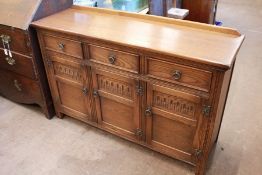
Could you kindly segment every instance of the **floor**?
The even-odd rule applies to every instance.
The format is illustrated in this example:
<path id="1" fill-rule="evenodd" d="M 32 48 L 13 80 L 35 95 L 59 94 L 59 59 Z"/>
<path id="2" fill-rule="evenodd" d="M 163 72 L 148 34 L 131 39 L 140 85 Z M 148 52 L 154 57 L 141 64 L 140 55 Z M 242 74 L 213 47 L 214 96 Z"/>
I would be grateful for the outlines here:
<path id="1" fill-rule="evenodd" d="M 0 175 L 111 175 L 193 175 L 193 169 L 188 165 L 154 152 L 114 136 L 88 126 L 82 123 L 69 118 L 62 120 L 55 118 L 52 120 L 45 119 L 39 108 L 32 106 L 25 106 L 16 104 L 0 97 Z M 261 52 L 262 48 L 262 0 L 255 0 L 251 1 L 241 0 L 219 0 L 218 14 L 217 18 L 223 22 L 224 26 L 228 26 L 237 28 L 246 35 L 246 40 L 239 54 L 236 65 L 221 132 L 217 146 L 207 171 L 207 175 L 260 175 L 262 170 L 262 98 L 262 56 Z"/>

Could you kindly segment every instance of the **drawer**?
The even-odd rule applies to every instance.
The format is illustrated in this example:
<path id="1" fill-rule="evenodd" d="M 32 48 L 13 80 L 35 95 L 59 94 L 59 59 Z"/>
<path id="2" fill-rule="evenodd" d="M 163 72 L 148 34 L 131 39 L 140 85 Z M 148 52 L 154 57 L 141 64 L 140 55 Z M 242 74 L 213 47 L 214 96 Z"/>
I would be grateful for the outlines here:
<path id="1" fill-rule="evenodd" d="M 98 46 L 91 45 L 89 46 L 90 50 L 90 57 L 91 61 L 108 64 L 109 65 L 117 67 L 117 68 L 133 72 L 138 73 L 139 71 L 139 56 L 134 54 L 124 52 L 111 49 Z"/>
<path id="2" fill-rule="evenodd" d="M 44 35 L 43 39 L 44 39 L 45 48 L 50 50 L 65 54 L 71 56 L 82 59 L 83 58 L 83 54 L 81 42 L 76 41 L 64 38 L 47 35 Z"/>
<path id="3" fill-rule="evenodd" d="M 13 51 L 26 55 L 30 55 L 31 51 L 32 50 L 28 47 L 28 43 L 29 41 L 28 36 L 25 31 L 18 29 L 12 29 L 9 27 L 0 27 L 0 36 L 8 36 L 10 40 L 9 41 L 10 50 Z M 0 38 L 0 48 L 3 48 L 2 38 Z"/>
<path id="4" fill-rule="evenodd" d="M 28 104 L 32 104 L 34 103 L 38 104 L 42 104 L 43 100 L 41 95 L 40 88 L 37 81 L 35 81 L 15 73 L 9 71 L 1 70 L 0 68 L 0 83 L 1 81 L 0 90 L 0 94 L 16 102 Z"/>
<path id="5" fill-rule="evenodd" d="M 162 61 L 150 58 L 147 62 L 148 70 L 148 76 L 170 82 L 175 83 L 194 88 L 204 91 L 208 92 L 210 89 L 212 76 L 212 72 L 207 71 L 190 67 L 172 63 L 170 62 Z"/>
<path id="6" fill-rule="evenodd" d="M 20 74 L 32 79 L 36 79 L 36 75 L 34 69 L 32 58 L 27 56 L 21 55 L 16 53 L 12 53 L 12 56 L 14 57 L 11 58 L 5 55 L 3 49 L 0 49 L 0 68 L 2 69 L 9 70 L 16 73 Z"/>

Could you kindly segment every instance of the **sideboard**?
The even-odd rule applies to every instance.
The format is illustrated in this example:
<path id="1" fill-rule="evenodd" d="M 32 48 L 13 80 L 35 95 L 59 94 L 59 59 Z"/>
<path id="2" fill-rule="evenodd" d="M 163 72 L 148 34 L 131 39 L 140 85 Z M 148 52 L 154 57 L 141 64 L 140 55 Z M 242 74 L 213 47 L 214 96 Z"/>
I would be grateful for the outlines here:
<path id="1" fill-rule="evenodd" d="M 80 120 L 131 141 L 195 166 L 196 175 L 203 175 L 210 152 L 217 141 L 236 56 L 245 37 L 233 29 L 217 27 L 209 25 L 145 15 L 95 8 L 74 6 L 64 11 L 32 23 L 33 28 L 37 31 L 49 84 L 57 116 L 62 118 L 66 115 Z"/>
<path id="2" fill-rule="evenodd" d="M 72 5 L 73 0 L 14 0 L 10 1 L 6 0 L 2 0 L 0 3 L 0 74 L 0 94 L 3 96 L 16 102 L 27 104 L 37 104 L 41 107 L 47 118 L 50 118 L 54 116 L 54 109 L 48 84 L 37 38 L 36 33 L 29 29 L 29 24 L 33 21 L 39 19 L 68 8 Z"/>

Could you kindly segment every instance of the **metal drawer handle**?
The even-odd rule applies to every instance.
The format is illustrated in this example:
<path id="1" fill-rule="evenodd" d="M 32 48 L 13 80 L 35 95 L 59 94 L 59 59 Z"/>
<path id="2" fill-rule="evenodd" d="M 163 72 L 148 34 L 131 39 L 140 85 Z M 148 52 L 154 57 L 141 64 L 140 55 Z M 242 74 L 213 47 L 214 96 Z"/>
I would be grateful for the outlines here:
<path id="1" fill-rule="evenodd" d="M 86 96 L 88 93 L 88 89 L 87 88 L 83 88 L 82 91 L 82 93 Z"/>
<path id="2" fill-rule="evenodd" d="M 116 58 L 116 56 L 114 55 L 109 55 L 108 60 L 110 64 L 115 64 Z"/>
<path id="3" fill-rule="evenodd" d="M 9 43 L 11 43 L 11 37 L 7 35 L 1 35 L 0 38 L 1 38 L 4 51 L 5 55 L 8 56 L 12 57 L 12 52 L 11 52 Z"/>
<path id="4" fill-rule="evenodd" d="M 59 43 L 58 45 L 60 50 L 64 50 L 65 46 L 65 44 L 63 43 Z"/>
<path id="5" fill-rule="evenodd" d="M 178 70 L 175 70 L 172 75 L 173 79 L 176 80 L 180 80 L 182 76 L 182 72 Z"/>
<path id="6" fill-rule="evenodd" d="M 5 44 L 9 44 L 11 41 L 11 37 L 7 35 L 2 35 L 0 36 L 1 38 L 3 43 Z"/>
<path id="7" fill-rule="evenodd" d="M 93 95 L 95 98 L 99 96 L 98 90 L 94 90 L 93 93 Z"/>
<path id="8" fill-rule="evenodd" d="M 14 59 L 10 57 L 6 57 L 6 59 L 4 60 L 6 60 L 8 64 L 12 66 L 16 64 L 16 63 L 15 59 Z"/>
<path id="9" fill-rule="evenodd" d="M 148 116 L 152 116 L 152 108 L 151 107 L 147 107 L 147 109 L 145 111 L 145 115 Z"/>
<path id="10" fill-rule="evenodd" d="M 14 85 L 17 90 L 21 92 L 22 90 L 21 86 L 23 86 L 17 81 L 19 80 L 14 80 Z"/>

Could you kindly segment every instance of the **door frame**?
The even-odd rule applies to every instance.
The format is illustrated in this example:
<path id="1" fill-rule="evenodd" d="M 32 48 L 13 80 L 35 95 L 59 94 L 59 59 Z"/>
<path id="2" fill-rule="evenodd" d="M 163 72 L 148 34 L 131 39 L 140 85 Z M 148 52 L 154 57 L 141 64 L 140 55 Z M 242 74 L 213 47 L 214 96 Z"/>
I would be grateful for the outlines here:
<path id="1" fill-rule="evenodd" d="M 142 132 L 141 113 L 141 98 L 136 93 L 136 87 L 139 86 L 140 82 L 137 78 L 135 78 L 125 75 L 127 76 L 118 74 L 104 70 L 98 69 L 92 66 L 91 70 L 93 85 L 93 95 L 95 99 L 95 105 L 98 122 L 98 125 L 104 129 L 108 131 L 130 140 L 137 141 L 141 140 L 142 136 L 141 135 L 137 135 L 136 131 L 141 130 Z M 119 103 L 121 103 L 134 108 L 134 115 L 133 113 L 134 123 L 137 130 L 133 132 L 128 131 L 122 128 L 117 127 L 105 122 L 103 122 L 103 117 L 101 105 L 101 97 L 109 99 Z M 119 82 L 120 81 L 133 84 L 132 88 L 133 88 L 132 92 L 133 100 L 124 98 L 112 93 L 104 91 L 100 89 L 99 88 L 98 79 L 97 75 L 108 76 L 112 79 L 114 79 L 110 77 L 116 76 L 115 80 Z"/>
<path id="2" fill-rule="evenodd" d="M 146 135 L 146 144 L 155 149 L 160 150 L 164 153 L 176 158 L 182 160 L 191 164 L 195 165 L 198 159 L 198 155 L 197 155 L 199 151 L 203 150 L 203 145 L 202 140 L 204 140 L 206 133 L 206 129 L 205 125 L 207 121 L 203 115 L 202 110 L 203 105 L 208 101 L 198 95 L 197 95 L 179 90 L 174 89 L 164 85 L 159 85 L 156 83 L 147 82 L 147 95 L 146 102 L 147 106 L 146 110 L 150 109 L 151 111 L 149 115 L 143 114 L 145 115 Z M 161 116 L 190 126 L 195 127 L 195 132 L 192 147 L 192 152 L 188 153 L 178 149 L 160 143 L 153 140 L 153 120 L 154 114 L 162 115 Z M 195 120 L 181 117 L 177 117 L 178 115 L 158 108 L 153 106 L 153 93 L 154 89 L 164 93 L 177 95 L 186 100 L 190 100 L 196 104 L 196 110 L 194 116 L 196 116 Z M 159 113 L 165 113 L 165 116 Z"/>

